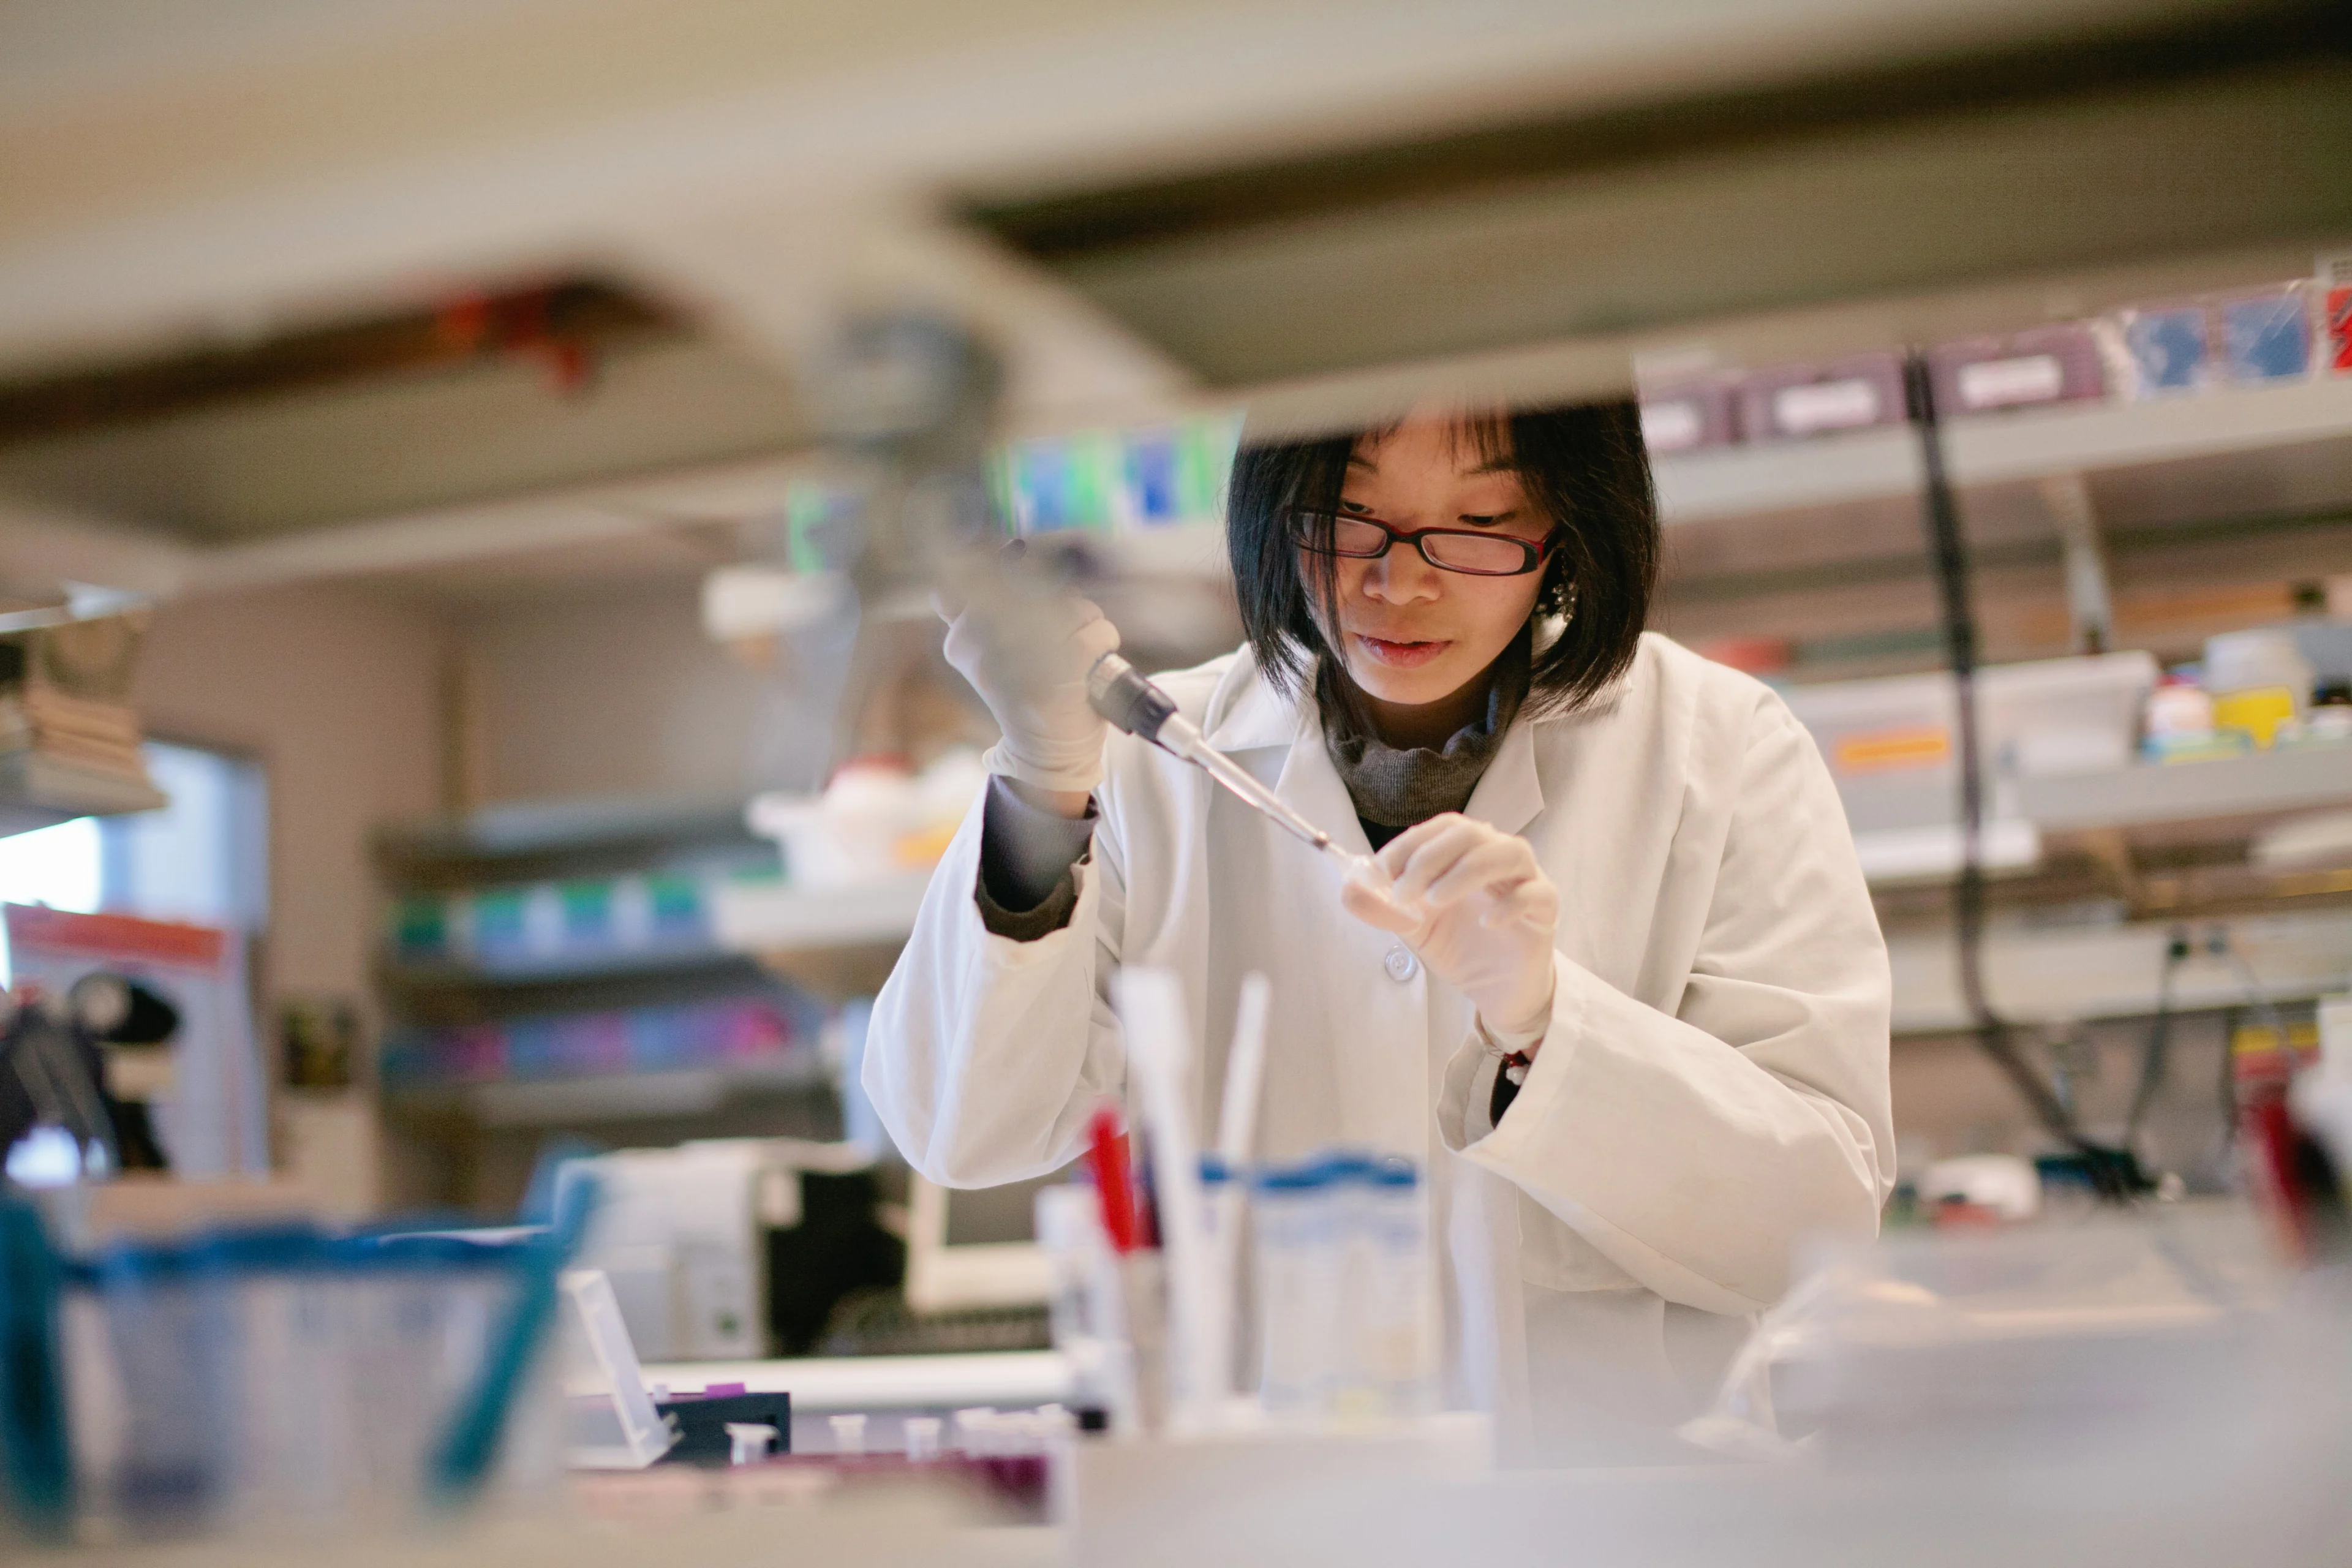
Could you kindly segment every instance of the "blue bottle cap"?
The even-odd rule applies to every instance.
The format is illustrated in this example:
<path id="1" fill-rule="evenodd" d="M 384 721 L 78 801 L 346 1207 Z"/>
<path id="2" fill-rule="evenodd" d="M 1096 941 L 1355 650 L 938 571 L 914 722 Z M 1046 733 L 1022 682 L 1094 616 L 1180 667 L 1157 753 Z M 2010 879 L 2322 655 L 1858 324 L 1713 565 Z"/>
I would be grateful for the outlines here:
<path id="1" fill-rule="evenodd" d="M 1328 1184 L 1331 1179 L 1324 1161 L 1310 1159 L 1294 1164 L 1260 1166 L 1254 1173 L 1252 1180 L 1255 1190 L 1268 1193 L 1293 1193 L 1308 1191 Z"/>
<path id="2" fill-rule="evenodd" d="M 1369 1152 L 1354 1149 L 1339 1148 L 1324 1151 L 1313 1159 L 1325 1172 L 1327 1179 L 1335 1182 L 1346 1182 L 1364 1179 L 1378 1162 Z"/>

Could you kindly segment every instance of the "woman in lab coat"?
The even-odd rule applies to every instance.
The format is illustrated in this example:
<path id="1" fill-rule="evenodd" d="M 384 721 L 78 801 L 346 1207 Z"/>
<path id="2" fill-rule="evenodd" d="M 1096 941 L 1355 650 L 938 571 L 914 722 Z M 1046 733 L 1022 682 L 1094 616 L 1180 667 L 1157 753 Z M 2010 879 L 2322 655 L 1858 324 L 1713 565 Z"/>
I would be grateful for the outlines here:
<path id="1" fill-rule="evenodd" d="M 1222 1089 L 1223 1033 L 1246 973 L 1266 972 L 1274 994 L 1257 1155 L 1279 1161 L 1338 1143 L 1414 1154 L 1429 1173 L 1444 1300 L 1448 1404 L 1494 1411 L 1506 1452 L 1541 1463 L 1687 1458 L 1669 1434 L 1704 1399 L 1753 1315 L 1784 1291 L 1793 1247 L 1809 1236 L 1871 1237 L 1892 1178 L 1886 954 L 1835 791 L 1810 738 L 1768 687 L 1643 630 L 1659 547 L 1654 500 L 1633 409 L 1622 405 L 1409 420 L 1356 437 L 1244 449 L 1232 479 L 1227 531 L 1248 646 L 1159 682 L 1216 745 L 1349 847 L 1377 849 L 1403 905 L 1385 904 L 1189 765 L 1102 724 L 1084 700 L 1085 672 L 1118 637 L 1092 605 L 1068 603 L 1047 679 L 1013 679 L 1011 643 L 969 611 L 953 620 L 946 647 L 1002 724 L 990 787 L 949 848 L 870 1025 L 863 1083 L 913 1167 L 945 1185 L 996 1184 L 1054 1171 L 1080 1152 L 1089 1114 L 1127 1080 L 1109 982 L 1123 963 L 1174 971 L 1209 1041 L 1201 1089 L 1203 1124 Z"/>

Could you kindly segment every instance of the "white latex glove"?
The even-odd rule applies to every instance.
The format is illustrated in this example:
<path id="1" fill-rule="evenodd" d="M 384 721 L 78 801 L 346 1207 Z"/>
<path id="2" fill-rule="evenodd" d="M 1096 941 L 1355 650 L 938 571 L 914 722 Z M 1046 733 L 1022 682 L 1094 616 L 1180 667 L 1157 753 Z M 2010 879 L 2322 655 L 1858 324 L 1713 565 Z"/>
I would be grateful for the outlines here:
<path id="1" fill-rule="evenodd" d="M 947 658 L 974 687 L 1002 730 L 1002 739 L 982 759 L 989 771 L 1045 791 L 1077 793 L 1091 791 L 1103 778 L 1103 747 L 1108 726 L 1087 703 L 1087 678 L 1098 658 L 1119 647 L 1119 635 L 1097 605 L 1072 595 L 1023 605 L 1017 637 L 1003 626 L 986 623 L 979 606 L 959 609 L 935 597 L 934 606 L 950 624 L 943 648 Z"/>
<path id="2" fill-rule="evenodd" d="M 1553 955 L 1559 895 L 1525 839 L 1451 812 L 1428 819 L 1393 838 L 1376 857 L 1395 884 L 1386 895 L 1355 879 L 1342 884 L 1342 905 L 1361 921 L 1400 936 L 1433 974 L 1470 998 L 1489 1032 L 1501 1037 L 1539 1036 L 1549 1018 L 1555 984 Z"/>

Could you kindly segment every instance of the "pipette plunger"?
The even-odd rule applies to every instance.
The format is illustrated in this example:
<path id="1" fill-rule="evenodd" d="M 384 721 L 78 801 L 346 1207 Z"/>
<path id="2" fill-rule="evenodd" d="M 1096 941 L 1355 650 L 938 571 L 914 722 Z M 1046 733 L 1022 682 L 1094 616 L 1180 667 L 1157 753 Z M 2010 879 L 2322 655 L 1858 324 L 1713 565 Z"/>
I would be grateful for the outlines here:
<path id="1" fill-rule="evenodd" d="M 1348 850 L 1219 751 L 1208 744 L 1200 729 L 1181 714 L 1174 701 L 1115 652 L 1103 655 L 1088 673 L 1088 695 L 1091 705 L 1111 724 L 1202 769 L 1223 787 L 1316 849 L 1331 857 L 1349 877 L 1384 895 L 1391 883 L 1376 858 Z"/>
<path id="2" fill-rule="evenodd" d="M 1178 711 L 1175 702 L 1115 652 L 1099 658 L 1088 675 L 1088 694 L 1091 704 L 1110 723 L 1203 769 L 1223 787 L 1318 850 L 1335 850 L 1330 836 L 1297 813 L 1261 783 L 1207 743 L 1200 730 Z"/>

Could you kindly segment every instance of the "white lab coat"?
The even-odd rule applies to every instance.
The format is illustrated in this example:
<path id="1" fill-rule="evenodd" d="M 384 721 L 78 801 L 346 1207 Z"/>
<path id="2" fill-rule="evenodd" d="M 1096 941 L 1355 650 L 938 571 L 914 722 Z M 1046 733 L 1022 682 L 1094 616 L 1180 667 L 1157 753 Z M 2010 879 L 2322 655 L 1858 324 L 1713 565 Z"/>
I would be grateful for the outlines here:
<path id="1" fill-rule="evenodd" d="M 1485 1118 L 1496 1064 L 1478 1047 L 1471 1006 L 1391 938 L 1343 912 L 1337 868 L 1183 763 L 1125 735 L 1111 735 L 1093 850 L 1068 926 L 1029 943 L 990 934 L 974 903 L 982 816 L 976 805 L 941 860 L 904 954 L 874 1007 L 863 1081 L 887 1129 L 916 1170 L 946 1185 L 987 1185 L 1052 1172 L 1079 1152 L 1092 1109 L 1125 1087 L 1121 1031 L 1108 995 L 1118 963 L 1162 966 L 1181 977 L 1204 1051 L 1200 1110 L 1210 1126 L 1241 977 L 1261 969 L 1274 984 L 1258 1155 L 1281 1160 L 1336 1143 L 1412 1153 L 1428 1167 L 1442 1268 L 1448 1403 L 1494 1411 L 1506 1453 L 1540 1462 L 1687 1458 L 1667 1433 L 1703 1399 L 1753 1315 L 1784 1290 L 1793 1247 L 1811 1233 L 1871 1237 L 1895 1167 L 1888 1086 L 1889 978 L 1885 948 L 1834 788 L 1808 734 L 1766 686 L 1651 634 L 1610 700 L 1579 713 L 1518 718 L 1478 784 L 1466 813 L 1528 838 L 1561 892 L 1554 1015 L 1526 1085 L 1498 1128 Z M 1159 682 L 1219 747 L 1350 848 L 1368 847 L 1307 696 L 1277 695 L 1244 649 Z"/>

